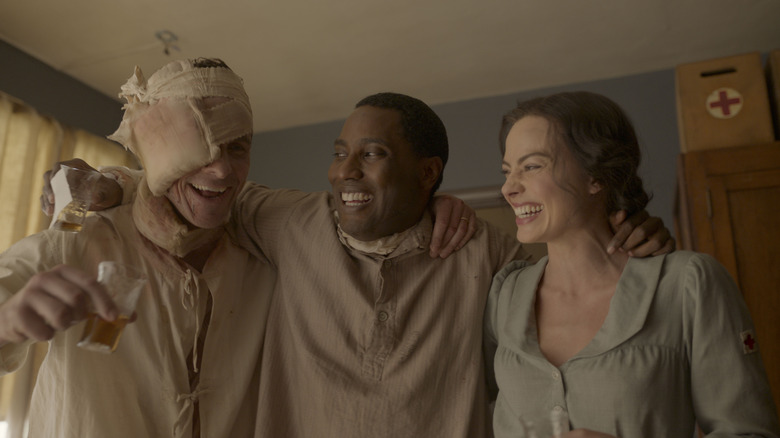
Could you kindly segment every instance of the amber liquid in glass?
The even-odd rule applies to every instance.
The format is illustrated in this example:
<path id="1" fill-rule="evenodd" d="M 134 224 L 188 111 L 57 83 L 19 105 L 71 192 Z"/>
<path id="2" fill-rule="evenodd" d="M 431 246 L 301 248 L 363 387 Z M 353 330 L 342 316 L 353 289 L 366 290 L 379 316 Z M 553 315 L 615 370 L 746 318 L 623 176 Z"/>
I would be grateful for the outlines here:
<path id="1" fill-rule="evenodd" d="M 73 200 L 64 208 L 59 213 L 57 219 L 52 229 L 69 232 L 79 232 L 82 228 L 82 223 L 75 223 L 72 218 L 78 218 L 83 220 L 83 218 L 87 210 L 87 203 L 83 201 Z"/>
<path id="2" fill-rule="evenodd" d="M 129 321 L 129 317 L 121 315 L 114 321 L 106 321 L 96 315 L 91 315 L 87 320 L 82 337 L 77 346 L 98 352 L 110 353 L 116 350 L 122 331 Z"/>

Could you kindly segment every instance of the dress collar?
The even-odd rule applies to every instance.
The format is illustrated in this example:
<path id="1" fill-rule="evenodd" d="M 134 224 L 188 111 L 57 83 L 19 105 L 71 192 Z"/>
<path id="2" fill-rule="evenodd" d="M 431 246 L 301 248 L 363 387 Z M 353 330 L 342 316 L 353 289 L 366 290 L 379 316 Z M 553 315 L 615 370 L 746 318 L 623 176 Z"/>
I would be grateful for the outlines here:
<path id="1" fill-rule="evenodd" d="M 567 361 L 563 366 L 578 358 L 595 356 L 610 350 L 629 339 L 643 328 L 656 292 L 666 255 L 646 258 L 629 258 L 618 282 L 615 293 L 610 302 L 610 308 L 602 326 L 591 341 L 579 352 Z M 538 287 L 545 270 L 548 259 L 546 255 L 533 265 L 526 267 L 514 284 L 515 292 L 507 314 L 513 317 L 508 319 L 505 333 L 514 340 L 509 342 L 520 346 L 522 351 L 548 363 L 541 353 L 539 346 L 537 324 L 535 314 L 535 303 Z"/>

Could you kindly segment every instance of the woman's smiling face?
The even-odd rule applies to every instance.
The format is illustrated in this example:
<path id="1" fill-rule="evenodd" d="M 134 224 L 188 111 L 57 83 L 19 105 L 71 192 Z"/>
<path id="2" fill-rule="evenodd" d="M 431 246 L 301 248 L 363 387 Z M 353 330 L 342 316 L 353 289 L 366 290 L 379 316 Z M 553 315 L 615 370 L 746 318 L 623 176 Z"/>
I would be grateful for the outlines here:
<path id="1" fill-rule="evenodd" d="M 585 203 L 592 203 L 591 194 L 596 193 L 599 189 L 576 161 L 567 147 L 555 144 L 552 126 L 545 118 L 537 116 L 524 116 L 513 125 L 507 137 L 502 169 L 506 179 L 502 189 L 502 194 L 515 211 L 518 240 L 526 243 L 549 242 L 561 236 L 583 217 L 592 206 Z"/>

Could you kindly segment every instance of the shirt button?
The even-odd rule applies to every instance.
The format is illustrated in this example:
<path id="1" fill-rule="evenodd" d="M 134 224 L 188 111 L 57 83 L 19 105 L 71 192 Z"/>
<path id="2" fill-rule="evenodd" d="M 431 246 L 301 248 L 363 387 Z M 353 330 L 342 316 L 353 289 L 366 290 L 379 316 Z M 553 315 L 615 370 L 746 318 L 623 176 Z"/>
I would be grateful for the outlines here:
<path id="1" fill-rule="evenodd" d="M 392 265 L 392 261 L 388 260 L 385 260 L 383 263 L 383 265 L 387 268 L 391 267 Z"/>
<path id="2" fill-rule="evenodd" d="M 553 371 L 552 374 L 553 379 L 558 380 L 561 378 L 560 373 L 557 371 Z"/>
<path id="3" fill-rule="evenodd" d="M 563 408 L 561 406 L 557 405 L 553 407 L 553 411 L 556 412 L 562 412 L 563 410 Z"/>
<path id="4" fill-rule="evenodd" d="M 378 314 L 378 320 L 382 322 L 386 321 L 387 320 L 389 316 L 387 312 L 383 311 L 380 311 Z"/>

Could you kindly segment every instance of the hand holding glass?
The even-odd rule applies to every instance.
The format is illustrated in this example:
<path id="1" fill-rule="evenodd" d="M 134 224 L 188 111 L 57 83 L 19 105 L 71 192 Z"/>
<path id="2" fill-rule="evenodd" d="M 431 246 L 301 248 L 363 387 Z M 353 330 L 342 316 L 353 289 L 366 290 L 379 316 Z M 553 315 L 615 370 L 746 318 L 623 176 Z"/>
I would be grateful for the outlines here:
<path id="1" fill-rule="evenodd" d="M 96 182 L 100 178 L 100 174 L 96 171 L 61 165 L 61 169 L 54 176 L 51 182 L 55 197 L 54 218 L 49 229 L 73 232 L 80 231 L 89 208 Z"/>
<path id="2" fill-rule="evenodd" d="M 116 350 L 121 335 L 134 310 L 140 293 L 147 281 L 144 275 L 135 268 L 113 261 L 102 261 L 98 267 L 98 282 L 102 284 L 119 309 L 120 315 L 115 321 L 105 321 L 96 314 L 92 314 L 88 317 L 81 340 L 77 345 L 82 348 L 105 353 L 110 353 Z"/>

